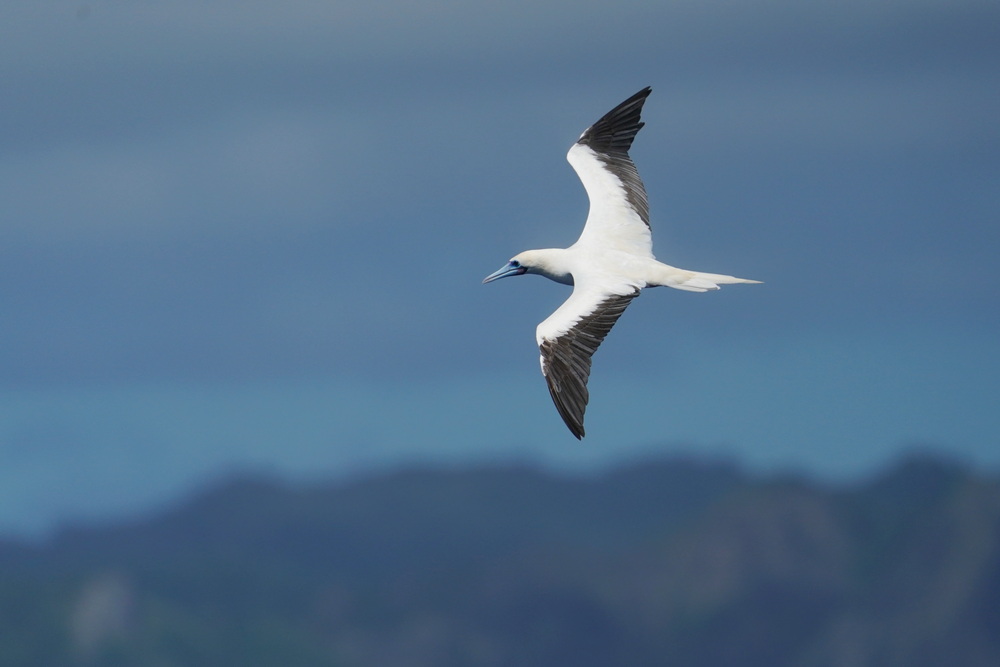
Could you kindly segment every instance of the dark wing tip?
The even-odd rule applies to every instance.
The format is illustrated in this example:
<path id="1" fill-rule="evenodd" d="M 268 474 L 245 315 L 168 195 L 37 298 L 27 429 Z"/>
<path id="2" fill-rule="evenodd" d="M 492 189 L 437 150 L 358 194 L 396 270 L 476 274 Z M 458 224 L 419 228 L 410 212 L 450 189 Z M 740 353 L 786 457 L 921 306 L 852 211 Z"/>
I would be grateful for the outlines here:
<path id="1" fill-rule="evenodd" d="M 606 153 L 627 153 L 637 133 L 644 125 L 640 118 L 642 108 L 652 89 L 647 86 L 611 110 L 585 131 L 577 143 L 584 144 L 599 152 Z"/>
<path id="2" fill-rule="evenodd" d="M 581 376 L 579 367 L 569 352 L 559 347 L 558 341 L 545 340 L 540 347 L 543 356 L 546 360 L 544 373 L 551 398 L 560 416 L 573 435 L 579 440 L 583 438 L 585 434 L 583 422 L 589 394 L 586 384 L 589 374 L 589 357 L 585 363 L 586 367 Z"/>

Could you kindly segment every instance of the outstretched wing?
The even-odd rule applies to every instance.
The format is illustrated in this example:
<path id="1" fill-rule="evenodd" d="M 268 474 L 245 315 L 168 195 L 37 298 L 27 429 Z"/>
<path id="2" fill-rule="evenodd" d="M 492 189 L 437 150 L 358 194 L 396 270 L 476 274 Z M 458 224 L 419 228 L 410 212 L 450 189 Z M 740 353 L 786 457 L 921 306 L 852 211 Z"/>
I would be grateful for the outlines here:
<path id="1" fill-rule="evenodd" d="M 652 248 L 647 197 L 643 183 L 628 152 L 637 133 L 645 125 L 640 120 L 641 109 L 652 88 L 647 87 L 620 104 L 585 131 L 568 152 L 567 158 L 583 183 L 590 201 L 590 209 L 585 227 L 577 243 L 617 249 L 641 256 L 652 256 Z"/>
<path id="2" fill-rule="evenodd" d="M 625 294 L 609 294 L 583 289 L 578 285 L 569 299 L 537 328 L 536 338 L 541 352 L 541 368 L 557 410 L 571 432 L 580 440 L 584 435 L 584 414 L 589 398 L 587 386 L 594 353 L 632 300 L 640 293 L 638 287 Z"/>

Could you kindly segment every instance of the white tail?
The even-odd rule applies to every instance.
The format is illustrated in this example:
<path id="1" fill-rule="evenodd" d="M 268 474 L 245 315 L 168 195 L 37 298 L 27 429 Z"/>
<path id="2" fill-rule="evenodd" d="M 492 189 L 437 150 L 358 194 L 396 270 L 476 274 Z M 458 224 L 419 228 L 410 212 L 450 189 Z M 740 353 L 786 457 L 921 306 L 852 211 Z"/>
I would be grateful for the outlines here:
<path id="1" fill-rule="evenodd" d="M 647 282 L 648 286 L 666 286 L 685 291 L 702 292 L 720 289 L 721 284 L 758 284 L 762 281 L 739 278 L 727 275 L 685 270 L 659 263 L 659 269 L 656 282 Z"/>

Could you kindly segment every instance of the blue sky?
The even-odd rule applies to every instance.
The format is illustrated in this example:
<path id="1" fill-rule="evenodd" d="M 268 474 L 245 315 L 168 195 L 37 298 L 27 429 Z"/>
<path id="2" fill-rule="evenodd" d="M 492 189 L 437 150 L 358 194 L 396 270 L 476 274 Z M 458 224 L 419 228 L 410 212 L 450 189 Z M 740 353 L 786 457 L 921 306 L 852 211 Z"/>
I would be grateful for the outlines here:
<path id="1" fill-rule="evenodd" d="M 0 203 L 0 533 L 35 533 L 63 520 L 117 516 L 159 506 L 220 473 L 250 467 L 298 477 L 339 476 L 416 461 L 445 463 L 532 460 L 565 468 L 589 468 L 646 455 L 680 451 L 736 457 L 757 469 L 792 468 L 835 477 L 868 472 L 907 447 L 928 445 L 991 468 L 1000 464 L 1000 290 L 995 270 L 1000 224 L 1000 6 L 973 0 L 915 0 L 911 2 L 621 2 L 406 3 L 386 2 L 16 2 L 0 8 Z M 645 84 L 654 87 L 632 153 L 649 190 L 655 252 L 668 264 L 765 280 L 704 295 L 654 289 L 635 301 L 595 358 L 586 441 L 577 443 L 558 419 L 538 370 L 533 328 L 569 294 L 564 287 L 531 277 L 482 286 L 480 280 L 521 249 L 571 244 L 586 218 L 586 196 L 563 156 L 582 129 Z"/>

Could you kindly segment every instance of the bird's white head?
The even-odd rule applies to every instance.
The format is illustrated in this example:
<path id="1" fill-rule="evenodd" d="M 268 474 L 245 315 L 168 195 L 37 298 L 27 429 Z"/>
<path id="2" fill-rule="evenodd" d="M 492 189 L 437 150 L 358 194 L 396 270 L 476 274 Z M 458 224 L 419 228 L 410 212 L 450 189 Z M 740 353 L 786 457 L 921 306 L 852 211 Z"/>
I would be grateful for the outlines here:
<path id="1" fill-rule="evenodd" d="M 484 284 L 501 278 L 529 273 L 541 275 L 552 280 L 565 284 L 572 285 L 573 281 L 568 260 L 567 250 L 562 249 L 541 249 L 537 250 L 527 250 L 515 256 L 505 265 L 495 272 L 486 277 L 483 281 Z"/>

